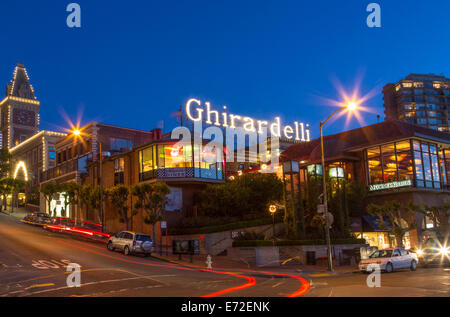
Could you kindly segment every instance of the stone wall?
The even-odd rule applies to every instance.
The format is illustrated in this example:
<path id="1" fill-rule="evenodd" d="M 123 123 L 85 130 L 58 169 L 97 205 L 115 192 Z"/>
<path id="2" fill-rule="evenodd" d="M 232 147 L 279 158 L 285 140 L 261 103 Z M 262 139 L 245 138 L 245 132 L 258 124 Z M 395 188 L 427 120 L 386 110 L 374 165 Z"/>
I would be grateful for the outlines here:
<path id="1" fill-rule="evenodd" d="M 232 230 L 205 234 L 176 235 L 172 235 L 168 236 L 168 242 L 169 250 L 171 250 L 173 240 L 200 240 L 200 254 L 204 254 L 217 255 L 231 248 L 233 240 L 232 237 L 232 232 L 251 232 L 262 233 L 265 235 L 265 239 L 268 239 L 273 236 L 272 231 L 272 224 L 268 225 L 265 225 Z M 275 231 L 278 235 L 284 228 L 284 225 L 281 223 L 277 223 L 275 226 Z M 167 238 L 163 237 L 162 241 L 165 246 L 166 243 L 166 239 Z"/>
<path id="2" fill-rule="evenodd" d="M 307 252 L 314 252 L 314 258 L 317 264 L 326 263 L 327 251 L 326 245 L 299 245 L 297 246 L 274 246 L 252 247 L 232 247 L 227 249 L 227 254 L 230 259 L 243 262 L 248 264 L 251 266 L 278 266 L 293 263 L 303 265 L 307 265 Z M 347 244 L 343 245 L 332 245 L 332 253 L 335 266 L 344 265 L 353 265 L 356 263 L 351 258 L 351 250 L 359 250 L 359 248 L 368 245 L 360 244 Z M 349 250 L 348 253 L 343 250 Z"/>

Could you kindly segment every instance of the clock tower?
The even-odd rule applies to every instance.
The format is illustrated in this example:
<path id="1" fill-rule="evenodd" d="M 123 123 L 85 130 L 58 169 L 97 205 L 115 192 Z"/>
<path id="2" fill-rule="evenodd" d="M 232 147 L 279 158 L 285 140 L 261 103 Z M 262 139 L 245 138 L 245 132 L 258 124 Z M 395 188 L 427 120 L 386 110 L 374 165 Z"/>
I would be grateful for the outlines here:
<path id="1" fill-rule="evenodd" d="M 0 103 L 0 115 L 1 147 L 8 149 L 17 145 L 35 134 L 39 132 L 39 116 L 40 102 L 36 100 L 33 87 L 31 86 L 27 72 L 23 64 L 18 63 L 15 69 L 11 83 L 6 85 L 6 97 Z"/>

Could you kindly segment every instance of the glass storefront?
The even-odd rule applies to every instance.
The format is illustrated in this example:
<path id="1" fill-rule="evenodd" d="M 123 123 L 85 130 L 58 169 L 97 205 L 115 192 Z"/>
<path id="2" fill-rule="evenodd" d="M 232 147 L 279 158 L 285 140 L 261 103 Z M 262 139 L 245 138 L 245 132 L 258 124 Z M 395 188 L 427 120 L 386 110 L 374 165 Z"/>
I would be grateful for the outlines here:
<path id="1" fill-rule="evenodd" d="M 223 164 L 222 162 L 217 163 L 215 159 L 215 151 L 209 152 L 190 145 L 181 146 L 177 146 L 173 144 L 160 144 L 147 147 L 139 152 L 139 168 L 141 181 L 153 178 L 204 178 L 222 180 Z M 194 162 L 194 155 L 196 155 L 196 162 Z"/>
<path id="2" fill-rule="evenodd" d="M 402 141 L 375 147 L 367 149 L 367 164 L 369 172 L 369 184 L 383 184 L 398 181 L 409 180 L 413 180 L 413 166 L 410 145 L 410 141 Z"/>
<path id="3" fill-rule="evenodd" d="M 447 155 L 449 151 L 440 151 L 438 154 L 438 146 L 435 144 L 417 140 L 404 140 L 406 141 L 396 142 L 379 146 L 368 148 L 366 152 L 367 164 L 369 180 L 369 185 L 382 184 L 386 184 L 411 180 L 411 185 L 415 184 L 418 187 L 440 189 L 447 184 L 448 172 L 447 166 L 450 167 L 450 162 L 447 161 Z"/>

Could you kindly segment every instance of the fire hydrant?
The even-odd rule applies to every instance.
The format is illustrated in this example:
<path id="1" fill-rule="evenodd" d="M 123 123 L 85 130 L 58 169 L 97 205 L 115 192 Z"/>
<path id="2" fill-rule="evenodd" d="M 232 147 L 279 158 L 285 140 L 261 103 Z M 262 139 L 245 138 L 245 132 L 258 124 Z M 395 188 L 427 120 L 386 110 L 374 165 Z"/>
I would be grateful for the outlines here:
<path id="1" fill-rule="evenodd" d="M 208 269 L 212 269 L 212 259 L 210 255 L 208 255 L 206 260 L 207 268 Z"/>

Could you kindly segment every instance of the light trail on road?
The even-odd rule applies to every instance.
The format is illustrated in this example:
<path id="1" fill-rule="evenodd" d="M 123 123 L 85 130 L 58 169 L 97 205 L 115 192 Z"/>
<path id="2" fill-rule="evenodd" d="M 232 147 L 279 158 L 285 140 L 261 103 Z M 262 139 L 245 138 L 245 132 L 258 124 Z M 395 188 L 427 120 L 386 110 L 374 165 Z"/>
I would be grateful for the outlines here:
<path id="1" fill-rule="evenodd" d="M 87 248 L 75 244 L 64 242 L 58 239 L 58 243 L 59 243 L 74 247 L 93 253 L 106 257 L 130 263 L 149 266 L 170 268 L 182 270 L 199 271 L 210 272 L 210 273 L 230 275 L 236 277 L 246 279 L 248 282 L 234 287 L 229 288 L 210 294 L 205 295 L 202 297 L 213 297 L 240 290 L 251 287 L 256 285 L 256 279 L 252 277 L 242 275 L 234 273 L 203 269 L 197 269 L 186 267 L 149 263 L 135 261 L 114 256 L 106 254 Z"/>
<path id="2" fill-rule="evenodd" d="M 75 247 L 104 256 L 119 260 L 138 264 L 178 269 L 186 269 L 199 271 L 210 272 L 220 274 L 226 274 L 247 279 L 247 283 L 235 287 L 229 288 L 210 294 L 203 296 L 206 297 L 212 297 L 217 296 L 251 287 L 256 285 L 256 280 L 252 277 L 229 272 L 230 271 L 240 271 L 252 273 L 260 273 L 270 275 L 274 275 L 287 277 L 295 279 L 300 282 L 301 286 L 294 292 L 286 296 L 289 297 L 298 297 L 307 293 L 310 288 L 310 283 L 305 279 L 299 276 L 290 274 L 256 270 L 244 269 L 222 268 L 216 268 L 213 270 L 209 270 L 199 266 L 193 265 L 184 265 L 183 267 L 174 265 L 169 265 L 149 263 L 134 261 L 113 256 L 75 245 L 60 241 L 58 242 L 74 246 Z M 88 246 L 104 250 L 104 248 L 92 245 Z M 80 243 L 86 246 L 86 243 Z"/>

